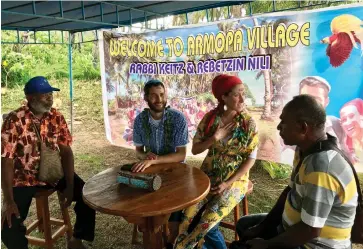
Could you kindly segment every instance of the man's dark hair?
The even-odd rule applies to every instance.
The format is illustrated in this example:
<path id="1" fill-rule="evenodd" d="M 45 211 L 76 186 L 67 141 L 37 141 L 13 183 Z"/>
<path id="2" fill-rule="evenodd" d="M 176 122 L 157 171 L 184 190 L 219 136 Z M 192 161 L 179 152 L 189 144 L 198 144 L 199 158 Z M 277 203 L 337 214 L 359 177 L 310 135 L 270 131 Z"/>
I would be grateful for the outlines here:
<path id="1" fill-rule="evenodd" d="M 285 105 L 285 111 L 288 111 L 288 115 L 294 115 L 298 122 L 305 122 L 309 125 L 320 129 L 325 127 L 326 117 L 326 113 L 324 107 L 316 101 L 314 97 L 306 94 L 295 96 L 292 100 Z"/>
<path id="2" fill-rule="evenodd" d="M 144 94 L 147 96 L 149 93 L 151 87 L 161 86 L 165 89 L 164 85 L 161 81 L 154 79 L 150 80 L 144 85 Z"/>

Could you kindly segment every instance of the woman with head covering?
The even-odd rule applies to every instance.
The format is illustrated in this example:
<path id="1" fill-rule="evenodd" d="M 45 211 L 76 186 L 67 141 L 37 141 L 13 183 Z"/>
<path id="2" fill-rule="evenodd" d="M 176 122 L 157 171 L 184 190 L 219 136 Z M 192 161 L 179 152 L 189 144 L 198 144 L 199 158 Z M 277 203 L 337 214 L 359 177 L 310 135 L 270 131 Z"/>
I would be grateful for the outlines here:
<path id="1" fill-rule="evenodd" d="M 346 143 L 348 148 L 353 148 L 355 156 L 353 158 L 353 163 L 356 168 L 358 172 L 363 172 L 363 99 L 356 98 L 344 104 L 340 111 L 341 124 L 343 128 L 347 135 Z"/>
<path id="2" fill-rule="evenodd" d="M 249 169 L 254 165 L 258 140 L 255 122 L 247 112 L 244 102 L 244 86 L 239 78 L 235 76 L 223 75 L 219 75 L 212 81 L 212 91 L 219 103 L 217 107 L 205 115 L 198 126 L 196 135 L 193 140 L 192 154 L 199 154 L 208 149 L 208 153 L 200 168 L 209 176 L 211 184 L 211 190 L 207 197 L 199 203 L 184 210 L 184 218 L 179 228 L 180 233 L 176 242 L 175 248 L 180 249 L 192 249 L 204 239 L 205 241 L 203 248 L 226 248 L 223 236 L 218 229 L 218 225 L 221 220 L 230 213 L 233 209 L 243 198 L 247 190 L 249 173 Z"/>

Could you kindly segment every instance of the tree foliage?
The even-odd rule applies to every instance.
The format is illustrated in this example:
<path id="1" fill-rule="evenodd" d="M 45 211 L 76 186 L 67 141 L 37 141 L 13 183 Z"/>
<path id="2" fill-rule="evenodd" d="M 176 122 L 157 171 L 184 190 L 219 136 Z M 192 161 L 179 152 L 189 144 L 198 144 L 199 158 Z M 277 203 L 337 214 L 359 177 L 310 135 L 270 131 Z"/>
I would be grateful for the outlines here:
<path id="1" fill-rule="evenodd" d="M 41 75 L 51 79 L 65 79 L 69 77 L 69 68 L 68 45 L 64 44 L 1 44 L 2 51 L 1 78 L 1 83 L 2 87 L 11 87 L 23 85 L 30 78 L 34 76 Z M 81 80 L 95 80 L 100 78 L 99 61 L 98 50 L 95 49 L 96 45 L 92 42 L 79 45 L 73 45 L 73 78 Z M 9 31 L 2 31 L 2 40 L 9 41 L 16 41 L 17 32 Z M 36 39 L 37 43 L 47 43 L 49 38 L 47 32 L 36 32 Z M 21 41 L 25 42 L 34 43 L 34 34 L 25 32 L 21 34 Z M 61 35 L 54 32 L 51 36 L 51 41 L 61 41 Z M 68 37 L 64 37 L 64 41 L 67 41 Z"/>

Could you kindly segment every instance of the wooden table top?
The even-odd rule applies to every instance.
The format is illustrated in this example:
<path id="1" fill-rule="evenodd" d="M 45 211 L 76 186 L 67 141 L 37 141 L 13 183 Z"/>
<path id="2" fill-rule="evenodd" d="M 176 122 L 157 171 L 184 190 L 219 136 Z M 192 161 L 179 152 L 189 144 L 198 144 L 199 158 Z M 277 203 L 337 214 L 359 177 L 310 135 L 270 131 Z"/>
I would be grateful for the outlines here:
<path id="1" fill-rule="evenodd" d="M 167 214 L 183 209 L 196 203 L 203 199 L 208 194 L 210 187 L 210 182 L 208 176 L 199 169 L 182 163 L 165 164 L 153 165 L 142 173 L 157 173 L 162 179 L 162 184 L 160 189 L 154 192 L 149 192 L 145 190 L 129 187 L 126 185 L 117 183 L 116 178 L 120 169 L 120 166 L 108 169 L 94 176 L 87 181 L 83 189 L 83 198 L 86 204 L 99 212 L 113 215 L 145 217 Z"/>

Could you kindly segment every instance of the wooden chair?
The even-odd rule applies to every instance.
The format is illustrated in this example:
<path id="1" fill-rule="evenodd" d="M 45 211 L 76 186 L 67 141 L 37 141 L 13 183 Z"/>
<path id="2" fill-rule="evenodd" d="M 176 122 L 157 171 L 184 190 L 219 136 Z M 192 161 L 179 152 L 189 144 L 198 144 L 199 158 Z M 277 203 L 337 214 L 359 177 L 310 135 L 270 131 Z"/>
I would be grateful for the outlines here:
<path id="1" fill-rule="evenodd" d="M 67 239 L 70 239 L 72 236 L 72 227 L 69 216 L 68 209 L 63 206 L 64 200 L 63 195 L 59 192 L 57 192 L 61 211 L 63 220 L 50 217 L 48 197 L 53 194 L 56 190 L 51 189 L 49 190 L 41 190 L 37 192 L 35 196 L 37 213 L 37 219 L 33 222 L 27 227 L 26 236 L 30 244 L 42 247 L 49 249 L 53 249 L 55 241 L 65 234 L 67 235 Z M 28 235 L 36 228 L 44 234 L 44 239 Z M 51 225 L 59 226 L 59 227 L 53 234 L 51 230 Z"/>
<path id="2" fill-rule="evenodd" d="M 234 230 L 235 234 L 235 240 L 238 240 L 238 235 L 236 230 L 236 226 L 238 221 L 240 217 L 240 208 L 239 204 L 233 209 L 234 215 L 234 220 L 233 222 L 229 222 L 225 221 L 220 222 L 220 226 L 229 229 Z M 248 184 L 248 189 L 246 194 L 242 201 L 242 206 L 243 208 L 242 213 L 243 211 L 243 216 L 248 215 L 248 202 L 247 195 L 251 193 L 253 190 L 253 184 L 250 180 Z M 230 241 L 226 241 L 227 246 L 229 246 L 231 242 Z"/>

